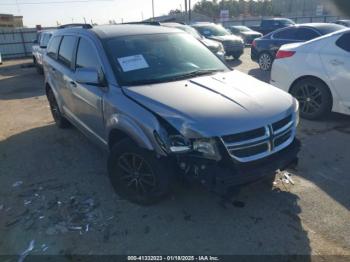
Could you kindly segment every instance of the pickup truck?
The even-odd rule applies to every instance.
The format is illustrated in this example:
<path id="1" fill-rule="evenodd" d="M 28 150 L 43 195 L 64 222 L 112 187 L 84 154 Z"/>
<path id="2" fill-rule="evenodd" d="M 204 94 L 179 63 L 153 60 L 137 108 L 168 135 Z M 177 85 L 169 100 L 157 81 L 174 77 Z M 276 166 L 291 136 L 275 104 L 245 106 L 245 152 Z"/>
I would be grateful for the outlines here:
<path id="1" fill-rule="evenodd" d="M 258 32 L 263 33 L 261 34 L 265 35 L 278 29 L 279 29 L 293 25 L 295 25 L 294 21 L 291 20 L 286 18 L 273 18 L 271 19 L 263 19 L 261 22 L 260 26 L 250 26 L 251 29 Z"/>
<path id="2" fill-rule="evenodd" d="M 53 30 L 47 31 L 49 30 L 44 30 L 46 31 L 39 31 L 37 35 L 37 39 L 33 41 L 34 45 L 32 47 L 32 52 L 33 62 L 39 74 L 43 74 L 43 65 L 42 61 L 43 59 L 43 55 L 46 51 L 46 48 L 50 39 L 51 39 L 53 32 Z"/>

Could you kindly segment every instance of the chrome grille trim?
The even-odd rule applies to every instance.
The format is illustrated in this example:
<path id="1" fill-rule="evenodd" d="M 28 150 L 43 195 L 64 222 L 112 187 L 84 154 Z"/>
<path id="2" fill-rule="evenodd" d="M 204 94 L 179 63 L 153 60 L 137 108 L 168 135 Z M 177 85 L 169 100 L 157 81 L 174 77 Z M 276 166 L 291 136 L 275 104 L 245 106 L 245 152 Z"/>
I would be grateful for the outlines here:
<path id="1" fill-rule="evenodd" d="M 265 129 L 265 134 L 262 136 L 247 140 L 231 143 L 227 143 L 222 137 L 220 138 L 230 156 L 234 159 L 240 162 L 249 162 L 258 160 L 264 158 L 277 152 L 283 149 L 292 143 L 295 137 L 296 133 L 296 122 L 295 115 L 289 115 L 289 116 L 279 121 L 270 124 L 264 127 Z M 268 150 L 257 154 L 245 157 L 239 157 L 235 155 L 235 151 L 247 149 L 247 150 L 255 148 L 256 151 L 261 148 L 262 145 L 265 145 Z M 292 120 L 280 128 L 276 130 L 273 129 L 273 127 L 276 123 L 280 123 L 282 121 L 287 122 L 289 119 Z M 286 140 L 284 141 L 284 136 L 286 136 Z M 242 132 L 243 133 L 250 132 L 248 131 Z M 277 144 L 281 142 L 281 144 Z M 278 140 L 283 140 L 279 141 Z"/>

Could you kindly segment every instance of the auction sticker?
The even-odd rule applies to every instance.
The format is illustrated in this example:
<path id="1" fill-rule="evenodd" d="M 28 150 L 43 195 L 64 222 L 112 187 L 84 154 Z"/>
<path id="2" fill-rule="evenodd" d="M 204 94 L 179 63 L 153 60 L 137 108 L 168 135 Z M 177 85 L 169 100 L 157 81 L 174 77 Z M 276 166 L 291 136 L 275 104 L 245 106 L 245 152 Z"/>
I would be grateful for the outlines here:
<path id="1" fill-rule="evenodd" d="M 144 58 L 143 55 L 139 54 L 140 55 L 136 55 L 118 58 L 117 59 L 124 72 L 128 72 L 130 71 L 142 69 L 150 67 L 149 66 L 147 62 Z"/>

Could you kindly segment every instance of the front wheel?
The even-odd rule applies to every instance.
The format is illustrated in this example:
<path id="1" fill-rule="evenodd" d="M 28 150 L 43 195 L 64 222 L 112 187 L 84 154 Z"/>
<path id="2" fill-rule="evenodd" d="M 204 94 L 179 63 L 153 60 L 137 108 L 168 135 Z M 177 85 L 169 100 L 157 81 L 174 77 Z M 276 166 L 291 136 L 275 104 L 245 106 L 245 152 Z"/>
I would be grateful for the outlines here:
<path id="1" fill-rule="evenodd" d="M 306 119 L 312 120 L 316 120 L 321 118 L 331 112 L 332 104 L 332 97 L 328 87 L 325 83 L 320 80 L 312 78 L 308 78 L 297 82 L 292 88 L 290 92 L 299 102 L 300 106 L 300 116 Z"/>
<path id="2" fill-rule="evenodd" d="M 53 92 L 50 88 L 47 92 L 47 97 L 49 102 L 51 113 L 55 121 L 57 126 L 60 128 L 66 128 L 70 126 L 70 124 L 68 120 L 63 116 L 60 110 Z"/>
<path id="3" fill-rule="evenodd" d="M 268 53 L 261 53 L 258 59 L 259 66 L 261 70 L 266 71 L 270 71 L 272 67 L 273 61 L 273 57 Z"/>
<path id="4" fill-rule="evenodd" d="M 124 139 L 124 140 L 114 145 L 111 150 L 108 160 L 108 169 L 110 180 L 117 194 L 131 202 L 142 205 L 149 205 L 157 203 L 169 193 L 172 175 L 170 169 L 166 167 L 167 161 L 156 157 L 154 153 L 139 147 L 130 139 Z"/>

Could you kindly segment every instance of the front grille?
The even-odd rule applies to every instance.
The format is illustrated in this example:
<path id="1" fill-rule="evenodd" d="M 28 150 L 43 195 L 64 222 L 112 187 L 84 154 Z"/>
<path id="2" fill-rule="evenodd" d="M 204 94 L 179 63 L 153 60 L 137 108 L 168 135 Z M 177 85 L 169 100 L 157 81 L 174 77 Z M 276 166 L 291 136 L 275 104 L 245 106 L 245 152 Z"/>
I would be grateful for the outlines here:
<path id="1" fill-rule="evenodd" d="M 225 143 L 235 143 L 244 141 L 258 138 L 264 135 L 266 131 L 265 128 L 258 128 L 260 129 L 256 129 L 242 133 L 235 134 L 226 136 L 223 136 L 222 138 Z"/>
<path id="2" fill-rule="evenodd" d="M 272 123 L 267 126 L 235 134 L 223 136 L 221 139 L 231 157 L 241 162 L 248 162 L 257 160 L 268 156 L 286 147 L 293 142 L 295 135 L 295 122 L 292 115 L 290 115 L 280 120 Z"/>

